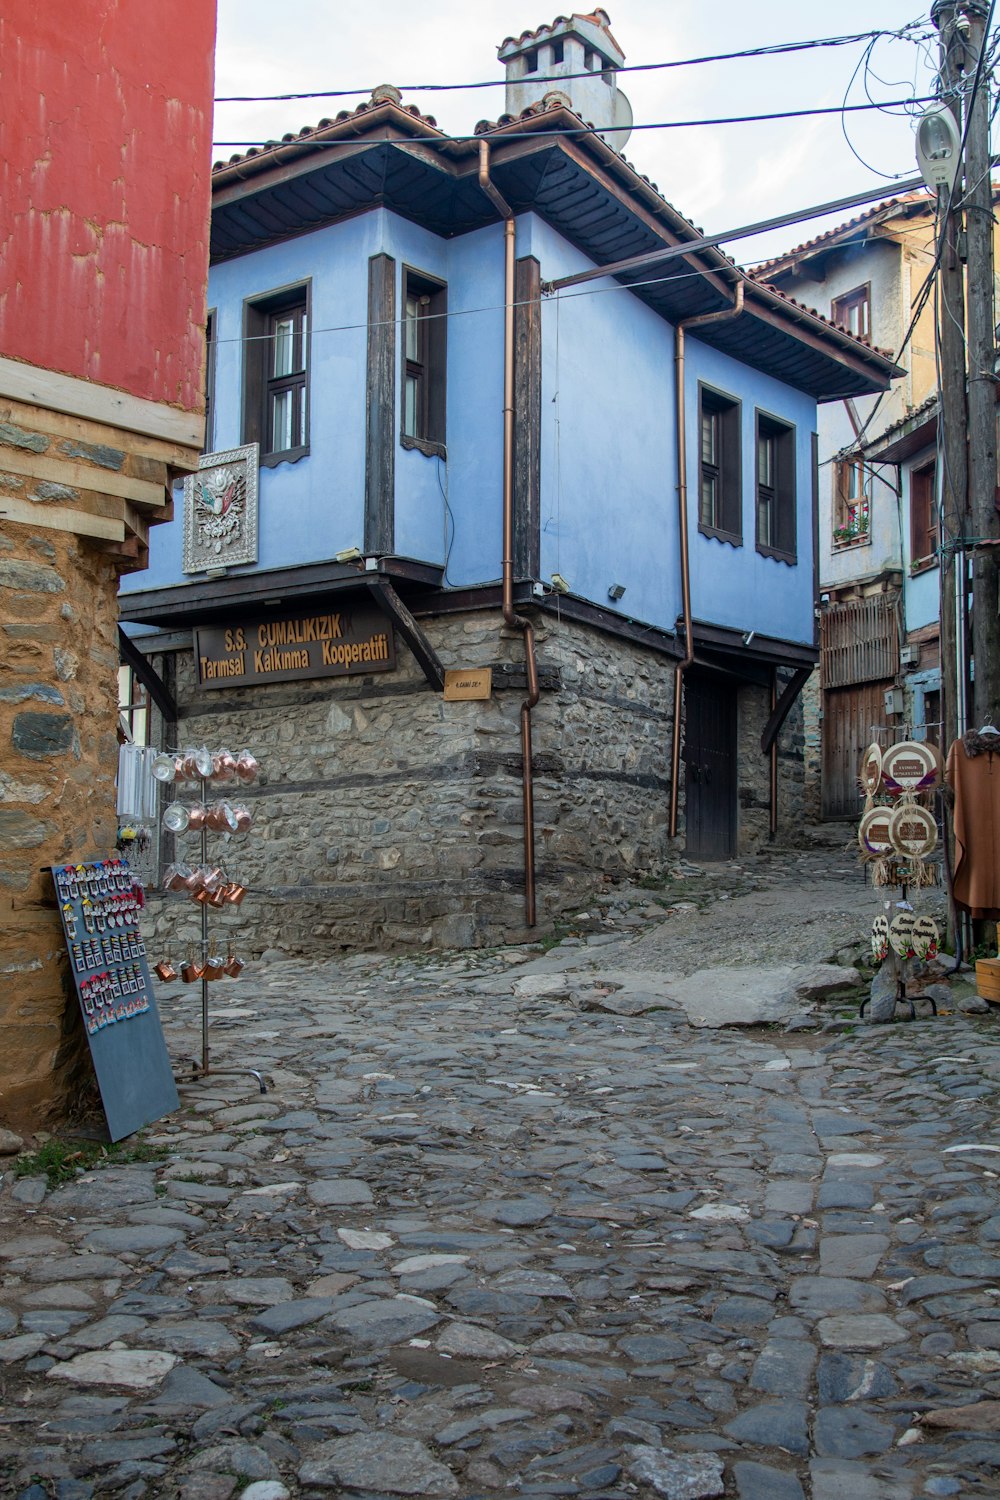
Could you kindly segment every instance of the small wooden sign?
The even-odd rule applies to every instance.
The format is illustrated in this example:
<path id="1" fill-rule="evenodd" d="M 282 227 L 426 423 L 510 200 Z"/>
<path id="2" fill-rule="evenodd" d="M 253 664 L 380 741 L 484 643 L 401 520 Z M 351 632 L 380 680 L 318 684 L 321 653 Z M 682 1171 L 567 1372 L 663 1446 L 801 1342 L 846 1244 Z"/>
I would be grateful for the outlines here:
<path id="1" fill-rule="evenodd" d="M 492 668 L 478 668 L 446 670 L 444 676 L 444 691 L 443 696 L 445 701 L 478 700 L 489 700 L 492 695 Z"/>

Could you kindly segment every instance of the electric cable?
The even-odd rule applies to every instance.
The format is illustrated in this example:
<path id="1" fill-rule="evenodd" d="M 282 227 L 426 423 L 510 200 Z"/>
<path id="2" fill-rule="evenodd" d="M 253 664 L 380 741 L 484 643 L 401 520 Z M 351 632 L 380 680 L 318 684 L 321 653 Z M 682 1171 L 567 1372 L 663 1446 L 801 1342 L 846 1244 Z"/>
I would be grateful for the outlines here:
<path id="1" fill-rule="evenodd" d="M 905 105 L 927 104 L 937 100 L 936 94 L 901 100 L 884 101 L 877 104 L 838 105 L 744 115 L 633 124 L 628 128 L 631 132 L 705 127 L 796 119 L 867 112 Z M 357 139 L 319 140 L 290 134 L 280 140 L 270 139 L 263 141 L 212 141 L 213 150 L 230 149 L 255 149 L 259 152 L 279 149 L 283 146 L 307 147 L 328 150 L 341 146 L 356 152 Z M 580 137 L 614 135 L 614 126 L 559 127 L 559 136 Z M 539 131 L 514 131 L 504 128 L 503 142 L 538 139 Z M 488 137 L 482 132 L 444 136 L 451 143 L 472 143 Z M 490 136 L 497 127 L 492 126 Z"/>
<path id="2" fill-rule="evenodd" d="M 763 45 L 759 47 L 646 64 L 624 65 L 613 70 L 615 75 L 673 69 L 725 61 L 782 55 L 829 47 L 837 47 L 886 37 L 918 41 L 920 36 L 911 37 L 907 34 L 924 25 L 923 20 L 916 20 L 895 31 L 872 31 L 804 41 Z M 248 103 L 291 102 L 299 100 L 347 97 L 372 94 L 372 87 L 331 90 L 317 90 L 268 95 L 216 96 L 214 103 Z M 506 86 L 506 77 L 474 82 L 452 83 L 426 83 L 399 85 L 400 92 L 454 92 Z M 592 70 L 560 75 L 552 81 L 566 81 L 596 76 Z"/>

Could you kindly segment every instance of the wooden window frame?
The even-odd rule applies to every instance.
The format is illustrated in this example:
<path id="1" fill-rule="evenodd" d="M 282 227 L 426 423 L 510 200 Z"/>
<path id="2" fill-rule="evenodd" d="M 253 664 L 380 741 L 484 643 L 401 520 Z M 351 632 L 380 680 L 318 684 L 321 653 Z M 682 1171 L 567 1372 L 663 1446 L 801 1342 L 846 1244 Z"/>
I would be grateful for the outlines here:
<path id="1" fill-rule="evenodd" d="M 835 497 L 832 545 L 838 550 L 871 543 L 871 513 L 874 478 L 874 470 L 860 459 L 838 461 L 835 466 Z M 858 475 L 858 489 L 855 498 L 849 494 L 847 477 L 850 473 Z M 853 513 L 857 513 L 856 521 Z"/>
<path id="2" fill-rule="evenodd" d="M 447 283 L 406 265 L 402 267 L 401 372 L 400 443 L 404 448 L 417 450 L 429 456 L 446 457 L 447 291 Z M 416 348 L 414 357 L 408 353 L 409 305 L 412 296 L 419 297 L 422 309 L 416 320 Z M 408 429 L 408 387 L 411 380 L 416 382 L 415 418 L 412 431 Z"/>
<path id="3" fill-rule="evenodd" d="M 793 566 L 797 565 L 797 487 L 796 482 L 797 428 L 785 420 L 760 409 L 755 409 L 754 478 L 756 549 L 760 554 Z M 771 483 L 762 483 L 760 457 L 761 440 L 766 437 L 774 440 Z M 762 534 L 762 510 L 766 504 L 770 517 L 766 536 Z"/>
<path id="4" fill-rule="evenodd" d="M 698 383 L 698 529 L 700 533 L 738 547 L 743 545 L 742 504 L 742 402 L 704 383 Z M 719 419 L 719 448 L 717 461 L 713 464 L 706 461 L 704 455 L 704 434 L 705 418 L 710 414 Z M 704 489 L 706 477 L 714 479 L 717 486 L 717 501 L 712 520 L 705 515 Z"/>
<path id="5" fill-rule="evenodd" d="M 937 499 L 937 459 L 911 468 L 909 480 L 910 539 L 910 570 L 911 576 L 928 570 L 938 564 L 938 527 L 936 519 Z M 920 522 L 918 525 L 917 484 L 920 480 Z"/>
<path id="6" fill-rule="evenodd" d="M 832 300 L 831 309 L 831 320 L 837 325 L 870 343 L 872 339 L 872 310 L 871 283 L 866 283 Z M 850 326 L 850 314 L 856 308 L 864 308 L 864 313 L 857 331 Z"/>
<path id="7" fill-rule="evenodd" d="M 205 413 L 205 426 L 203 452 L 208 453 L 214 451 L 216 406 L 215 399 L 216 367 L 217 309 L 209 309 L 206 319 Z"/>
<path id="8" fill-rule="evenodd" d="M 243 443 L 259 443 L 261 467 L 272 467 L 285 462 L 295 462 L 308 455 L 310 447 L 311 281 L 307 280 L 245 301 L 243 311 L 244 350 Z M 303 412 L 303 442 L 287 449 L 271 448 L 271 417 L 273 397 L 288 388 L 296 392 L 299 410 Z M 273 327 L 276 319 L 290 312 L 300 315 L 301 323 L 295 338 L 300 355 L 299 367 L 288 375 L 275 377 L 271 373 L 274 345 Z"/>

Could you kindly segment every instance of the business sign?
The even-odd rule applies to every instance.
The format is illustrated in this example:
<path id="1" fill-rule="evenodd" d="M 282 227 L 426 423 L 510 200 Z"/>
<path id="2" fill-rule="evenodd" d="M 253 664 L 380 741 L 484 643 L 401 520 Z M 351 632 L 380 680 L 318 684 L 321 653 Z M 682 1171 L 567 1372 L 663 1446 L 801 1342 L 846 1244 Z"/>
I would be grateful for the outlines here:
<path id="1" fill-rule="evenodd" d="M 223 627 L 197 628 L 193 634 L 199 684 L 207 688 L 224 688 L 329 676 L 365 675 L 395 668 L 394 640 L 390 623 L 380 611 L 368 605 L 348 605 L 329 612 L 304 614 L 280 618 L 270 616 L 231 623 Z"/>
<path id="2" fill-rule="evenodd" d="M 444 701 L 487 700 L 492 697 L 492 668 L 480 668 L 454 669 L 446 670 L 444 676 Z"/>

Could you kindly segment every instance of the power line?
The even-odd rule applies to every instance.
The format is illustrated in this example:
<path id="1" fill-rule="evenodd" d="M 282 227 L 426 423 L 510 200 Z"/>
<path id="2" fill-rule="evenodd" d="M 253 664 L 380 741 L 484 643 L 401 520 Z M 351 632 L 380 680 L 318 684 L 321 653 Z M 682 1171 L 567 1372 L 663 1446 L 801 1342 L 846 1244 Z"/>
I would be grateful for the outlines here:
<path id="1" fill-rule="evenodd" d="M 760 114 L 632 124 L 630 131 L 667 130 L 760 122 L 882 110 L 936 102 L 936 96 L 930 95 L 875 103 L 821 107 L 798 110 L 769 112 Z M 357 139 L 330 141 L 305 138 L 291 134 L 281 140 L 251 141 L 213 141 L 213 149 L 277 149 L 284 145 L 330 149 L 342 144 L 356 151 Z M 615 127 L 608 125 L 561 128 L 552 134 L 575 137 L 615 135 Z M 538 139 L 539 131 L 504 131 L 503 141 Z M 446 136 L 449 142 L 475 142 L 484 138 L 483 132 Z"/>
<path id="2" fill-rule="evenodd" d="M 629 65 L 614 69 L 615 75 L 627 73 L 672 69 L 732 60 L 781 55 L 829 47 L 836 47 L 886 38 L 920 40 L 909 35 L 924 23 L 915 20 L 896 31 L 872 31 L 804 41 L 775 44 L 725 53 L 711 54 L 656 63 Z M 334 90 L 319 90 L 267 95 L 218 96 L 214 103 L 260 103 L 370 95 L 373 89 L 368 87 Z M 477 82 L 408 84 L 398 86 L 401 92 L 442 92 L 472 90 L 506 86 L 507 78 L 494 78 Z M 553 84 L 583 78 L 593 78 L 596 73 L 589 71 L 552 75 Z"/>

